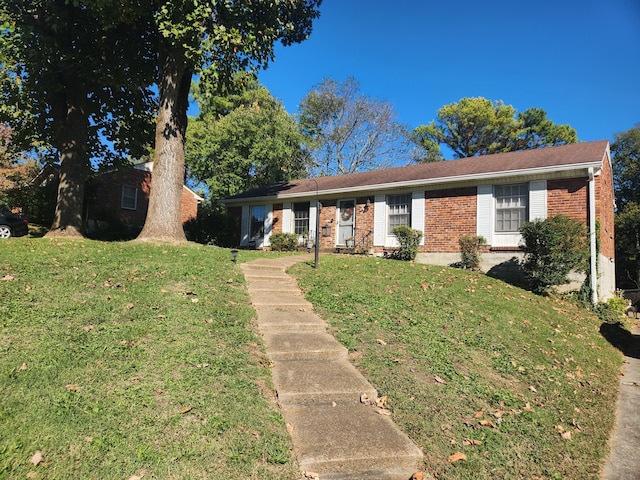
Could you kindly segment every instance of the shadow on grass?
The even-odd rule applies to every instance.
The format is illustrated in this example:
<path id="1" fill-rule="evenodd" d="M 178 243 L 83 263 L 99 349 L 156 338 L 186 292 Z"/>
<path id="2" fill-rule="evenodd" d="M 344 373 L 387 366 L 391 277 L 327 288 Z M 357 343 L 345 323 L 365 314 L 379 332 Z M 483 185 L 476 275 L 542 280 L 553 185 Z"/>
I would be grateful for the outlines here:
<path id="1" fill-rule="evenodd" d="M 623 323 L 619 322 L 615 323 L 610 323 L 604 322 L 600 328 L 600 332 L 605 339 L 612 345 L 620 350 L 625 356 L 640 359 L 640 335 L 634 335 L 629 330 L 624 327 Z"/>

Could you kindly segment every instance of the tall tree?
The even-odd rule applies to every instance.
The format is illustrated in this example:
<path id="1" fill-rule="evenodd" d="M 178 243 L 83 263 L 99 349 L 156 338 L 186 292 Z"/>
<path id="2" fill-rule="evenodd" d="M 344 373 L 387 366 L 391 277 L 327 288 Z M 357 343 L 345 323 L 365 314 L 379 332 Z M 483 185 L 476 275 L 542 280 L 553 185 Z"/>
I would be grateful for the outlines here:
<path id="1" fill-rule="evenodd" d="M 409 150 L 405 130 L 397 123 L 395 110 L 390 103 L 372 98 L 361 94 L 358 82 L 352 78 L 347 78 L 343 83 L 328 78 L 316 86 L 301 100 L 298 114 L 303 133 L 309 138 L 312 151 L 313 162 L 311 173 L 325 175 L 350 173 L 384 167 L 394 163 L 403 162 L 409 159 Z"/>
<path id="2" fill-rule="evenodd" d="M 532 108 L 516 115 L 515 108 L 500 101 L 493 101 L 480 97 L 475 98 L 465 98 L 440 108 L 437 113 L 437 120 L 414 129 L 412 139 L 426 151 L 421 161 L 436 161 L 444 159 L 439 147 L 444 144 L 452 150 L 455 158 L 459 158 L 570 143 L 575 143 L 577 139 L 576 131 L 568 125 L 558 125 L 547 119 L 545 110 Z"/>
<path id="3" fill-rule="evenodd" d="M 0 110 L 3 119 L 14 127 L 14 142 L 19 148 L 28 149 L 38 145 L 60 162 L 60 183 L 55 217 L 50 235 L 81 235 L 85 180 L 90 170 L 90 159 L 106 155 L 113 150 L 135 154 L 144 144 L 149 129 L 154 102 L 153 93 L 144 87 L 152 82 L 155 66 L 153 30 L 150 26 L 150 16 L 145 22 L 135 3 L 115 0 L 74 1 L 40 0 L 0 0 L 0 49 L 4 70 L 0 87 L 6 103 Z"/>
<path id="4" fill-rule="evenodd" d="M 193 73 L 212 78 L 214 83 L 222 83 L 238 70 L 266 67 L 273 58 L 274 43 L 279 40 L 286 46 L 304 40 L 311 32 L 312 20 L 319 16 L 318 8 L 322 0 L 255 0 L 251 2 L 222 0 L 187 0 L 177 1 L 163 0 L 149 7 L 153 12 L 159 35 L 159 108 L 156 129 L 154 167 L 148 214 L 143 229 L 138 238 L 142 240 L 159 240 L 180 241 L 185 239 L 180 220 L 180 198 L 184 174 L 184 144 L 187 125 L 188 96 Z"/>
<path id="5" fill-rule="evenodd" d="M 633 128 L 615 135 L 611 146 L 617 210 L 615 221 L 616 263 L 616 281 L 620 288 L 640 288 L 640 123 Z"/>
<path id="6" fill-rule="evenodd" d="M 304 140 L 297 123 L 285 110 L 281 103 L 273 97 L 267 89 L 259 84 L 254 75 L 248 72 L 241 72 L 234 77 L 234 88 L 225 95 L 205 96 L 199 88 L 195 96 L 199 100 L 201 115 L 189 120 L 185 153 L 185 161 L 191 173 L 200 181 L 206 182 L 212 200 L 232 195 L 253 188 L 304 176 L 306 171 L 305 152 L 302 147 Z"/>

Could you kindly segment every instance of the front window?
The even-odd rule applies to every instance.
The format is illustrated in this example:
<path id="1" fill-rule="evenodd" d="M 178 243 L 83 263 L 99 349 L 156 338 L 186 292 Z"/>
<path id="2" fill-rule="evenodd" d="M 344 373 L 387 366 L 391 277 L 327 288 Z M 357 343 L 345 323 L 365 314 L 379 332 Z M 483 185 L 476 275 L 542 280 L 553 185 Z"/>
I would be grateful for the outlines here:
<path id="1" fill-rule="evenodd" d="M 309 234 L 309 202 L 304 202 L 300 203 L 293 203 L 294 221 L 294 233 L 300 235 L 305 235 Z"/>
<path id="2" fill-rule="evenodd" d="M 251 218 L 250 239 L 255 240 L 264 237 L 265 205 L 259 205 L 257 206 L 251 206 Z"/>
<path id="3" fill-rule="evenodd" d="M 132 186 L 123 185 L 122 189 L 121 204 L 121 209 L 136 210 L 137 206 L 137 188 Z"/>
<path id="4" fill-rule="evenodd" d="M 528 186 L 526 184 L 495 186 L 496 214 L 496 232 L 518 232 L 521 226 L 527 219 L 528 195 Z"/>
<path id="5" fill-rule="evenodd" d="M 391 195 L 387 197 L 388 213 L 388 217 L 389 233 L 392 233 L 394 228 L 398 226 L 411 226 L 411 195 Z"/>

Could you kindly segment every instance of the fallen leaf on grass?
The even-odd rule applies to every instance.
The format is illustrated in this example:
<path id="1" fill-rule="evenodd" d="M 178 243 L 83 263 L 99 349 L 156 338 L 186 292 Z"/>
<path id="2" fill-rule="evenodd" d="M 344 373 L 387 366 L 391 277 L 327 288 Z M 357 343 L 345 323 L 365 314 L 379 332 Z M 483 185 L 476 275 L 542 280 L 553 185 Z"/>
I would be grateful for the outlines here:
<path id="1" fill-rule="evenodd" d="M 23 363 L 19 368 L 20 371 L 26 371 L 28 369 L 28 365 L 25 363 Z"/>
<path id="2" fill-rule="evenodd" d="M 486 420 L 482 420 L 478 423 L 482 426 L 484 426 L 492 428 L 496 428 L 494 423 L 490 421 Z"/>
<path id="3" fill-rule="evenodd" d="M 537 389 L 533 386 L 529 386 L 529 390 L 535 393 L 537 393 Z"/>
<path id="4" fill-rule="evenodd" d="M 143 469 L 135 475 L 130 476 L 127 480 L 140 480 L 146 475 L 146 471 L 147 470 Z"/>
<path id="5" fill-rule="evenodd" d="M 392 415 L 391 411 L 390 411 L 386 409 L 378 409 L 374 410 L 379 414 L 385 416 L 390 416 Z"/>
<path id="6" fill-rule="evenodd" d="M 424 473 L 420 471 L 416 471 L 418 472 L 413 473 L 409 480 L 425 480 L 425 478 L 426 478 Z"/>
<path id="7" fill-rule="evenodd" d="M 184 414 L 190 412 L 193 408 L 194 407 L 190 405 L 186 407 L 185 407 L 180 410 L 180 414 Z"/>
<path id="8" fill-rule="evenodd" d="M 44 459 L 43 454 L 40 452 L 42 451 L 36 451 L 34 455 L 32 457 L 30 461 L 31 464 L 35 466 L 39 465 Z"/>
<path id="9" fill-rule="evenodd" d="M 127 310 L 128 308 L 129 310 L 134 308 L 134 304 L 132 303 L 128 303 L 126 306 Z"/>
<path id="10" fill-rule="evenodd" d="M 76 392 L 80 391 L 81 387 L 77 386 L 79 385 L 71 384 L 67 384 L 65 388 L 70 391 Z"/>
<path id="11" fill-rule="evenodd" d="M 15 279 L 15 276 L 11 275 L 4 275 L 6 276 L 2 277 L 2 281 L 11 281 Z"/>
<path id="12" fill-rule="evenodd" d="M 436 382 L 442 384 L 446 384 L 447 382 L 443 379 L 440 377 L 436 375 L 434 378 Z"/>
<path id="13" fill-rule="evenodd" d="M 386 343 L 385 341 L 381 339 L 376 339 L 377 343 L 384 346 L 385 345 L 387 345 L 387 341 Z"/>
<path id="14" fill-rule="evenodd" d="M 463 441 L 463 445 L 468 446 L 479 446 L 483 444 L 481 441 L 473 439 L 466 439 Z"/>
<path id="15" fill-rule="evenodd" d="M 571 440 L 571 435 L 572 435 L 570 431 L 566 431 L 561 433 L 561 437 L 566 440 Z"/>
<path id="16" fill-rule="evenodd" d="M 457 452 L 454 454 L 449 456 L 448 459 L 450 463 L 454 463 L 458 461 L 463 461 L 467 460 L 467 456 L 463 453 L 461 452 Z"/>
<path id="17" fill-rule="evenodd" d="M 376 401 L 376 405 L 381 408 L 385 407 L 387 402 L 387 396 L 385 396 L 378 398 Z"/>
<path id="18" fill-rule="evenodd" d="M 37 472 L 31 471 L 27 473 L 26 478 L 30 479 L 34 479 L 37 478 L 38 475 Z"/>

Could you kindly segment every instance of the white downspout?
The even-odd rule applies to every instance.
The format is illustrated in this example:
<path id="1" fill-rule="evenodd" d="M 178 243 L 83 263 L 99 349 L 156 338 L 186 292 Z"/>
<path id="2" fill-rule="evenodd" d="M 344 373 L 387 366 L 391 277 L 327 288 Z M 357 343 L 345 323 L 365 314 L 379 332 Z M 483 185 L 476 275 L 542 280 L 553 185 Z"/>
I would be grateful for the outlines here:
<path id="1" fill-rule="evenodd" d="M 595 176 L 593 167 L 588 168 L 589 182 L 589 225 L 590 247 L 590 279 L 592 294 L 592 302 L 594 305 L 598 303 L 597 259 L 598 251 L 597 253 L 596 234 L 596 210 L 595 187 Z"/>

